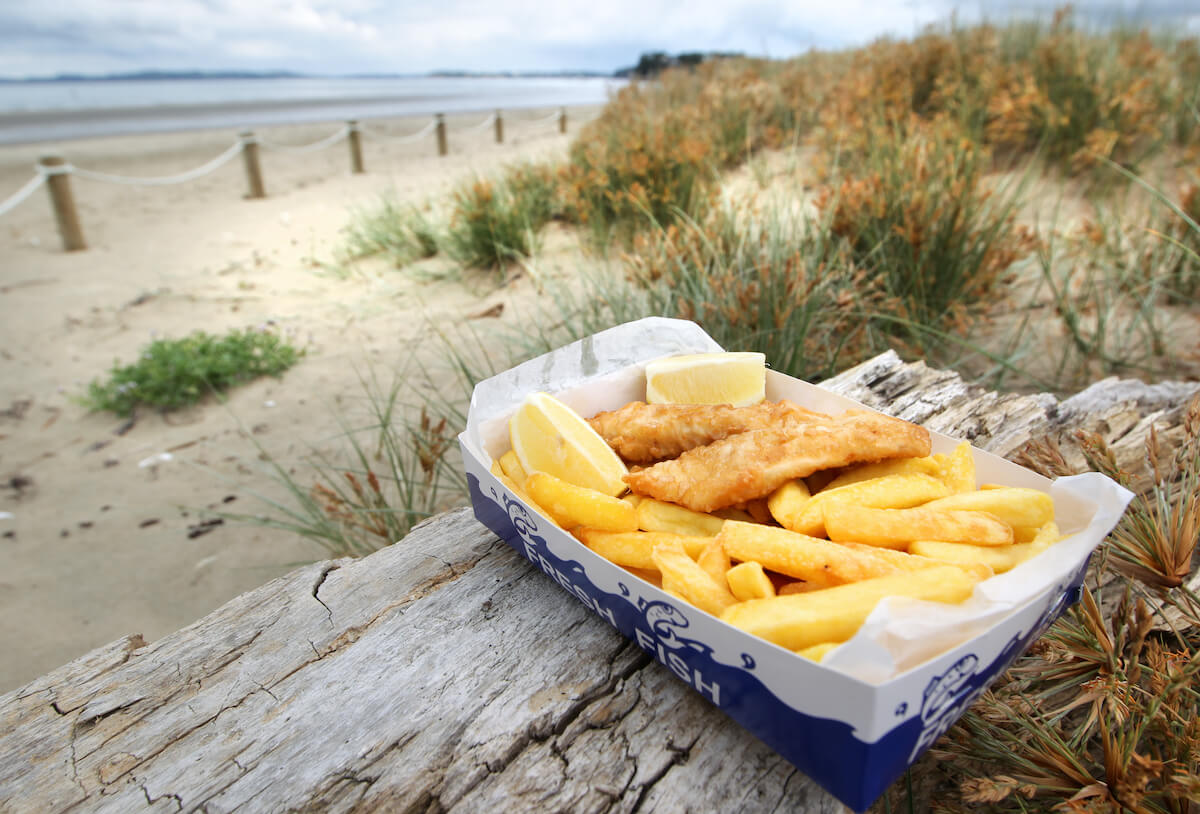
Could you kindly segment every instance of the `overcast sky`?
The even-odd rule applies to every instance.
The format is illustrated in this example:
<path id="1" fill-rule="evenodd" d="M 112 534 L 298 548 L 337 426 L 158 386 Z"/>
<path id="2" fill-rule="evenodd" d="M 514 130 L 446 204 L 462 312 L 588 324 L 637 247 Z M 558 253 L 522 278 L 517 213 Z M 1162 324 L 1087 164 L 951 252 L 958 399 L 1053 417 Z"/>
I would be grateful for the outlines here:
<path id="1" fill-rule="evenodd" d="M 791 56 L 811 49 L 858 45 L 885 34 L 907 36 L 926 24 L 947 20 L 953 11 L 966 23 L 984 14 L 997 20 L 1053 8 L 1057 0 L 1032 0 L 964 5 L 943 0 L 807 0 L 792 2 L 721 2 L 717 0 L 557 0 L 424 0 L 420 2 L 369 0 L 0 0 L 0 76 L 43 76 L 61 73 L 102 73 L 149 69 L 204 69 L 289 70 L 321 74 L 364 73 L 421 73 L 441 69 L 543 71 L 561 69 L 608 71 L 631 64 L 645 51 L 723 50 L 775 57 Z M 1137 2 L 1076 0 L 1081 18 L 1122 18 L 1200 34 L 1200 0 L 1141 0 Z"/>

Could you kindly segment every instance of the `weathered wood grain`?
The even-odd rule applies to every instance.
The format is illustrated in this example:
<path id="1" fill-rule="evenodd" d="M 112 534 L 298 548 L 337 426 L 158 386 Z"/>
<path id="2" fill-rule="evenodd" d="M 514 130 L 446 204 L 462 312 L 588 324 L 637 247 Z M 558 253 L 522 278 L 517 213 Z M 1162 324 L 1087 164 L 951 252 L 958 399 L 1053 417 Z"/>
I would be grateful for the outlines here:
<path id="1" fill-rule="evenodd" d="M 840 811 L 835 802 L 493 537 L 464 508 L 429 521 L 400 543 L 359 561 L 341 560 L 308 566 L 237 599 L 190 627 L 147 646 L 134 637 L 114 643 L 0 698 L 0 808 L 6 811 L 256 810 L 587 811 L 689 811 L 699 799 L 746 810 Z"/>
<path id="2" fill-rule="evenodd" d="M 341 559 L 307 566 L 232 601 L 197 623 L 149 645 L 134 635 L 110 644 L 0 698 L 0 808 L 2 812 L 308 810 L 627 812 L 652 811 L 835 812 L 841 806 L 492 536 L 464 509 L 433 518 L 397 544 L 360 560 Z M 1133 450 L 1153 422 L 1168 434 L 1196 385 L 1149 388 L 1113 381 L 1061 403 L 1051 397 L 999 395 L 969 387 L 956 376 L 884 354 L 829 381 L 832 390 L 1010 455 L 1031 436 L 1089 426 Z"/>

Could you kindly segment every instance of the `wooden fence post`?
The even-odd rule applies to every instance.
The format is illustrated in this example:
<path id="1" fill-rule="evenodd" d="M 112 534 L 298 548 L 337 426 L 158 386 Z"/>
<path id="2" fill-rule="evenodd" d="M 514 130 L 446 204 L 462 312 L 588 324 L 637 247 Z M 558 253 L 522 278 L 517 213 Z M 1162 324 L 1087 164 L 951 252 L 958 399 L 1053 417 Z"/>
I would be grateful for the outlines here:
<path id="1" fill-rule="evenodd" d="M 494 129 L 495 133 L 495 142 L 499 144 L 503 142 L 503 121 L 501 112 L 498 108 L 495 113 Z"/>
<path id="2" fill-rule="evenodd" d="M 348 141 L 350 150 L 352 173 L 356 174 L 360 174 L 364 173 L 360 134 L 357 121 L 352 120 L 348 122 Z"/>
<path id="3" fill-rule="evenodd" d="M 51 202 L 64 250 L 69 252 L 86 249 L 86 244 L 82 231 L 69 181 L 68 173 L 49 170 L 46 178 Z M 46 155 L 39 159 L 40 165 L 45 168 L 63 167 L 66 161 L 59 155 Z"/>
<path id="4" fill-rule="evenodd" d="M 247 178 L 249 191 L 247 197 L 251 199 L 260 199 L 266 197 L 259 161 L 258 146 L 255 135 L 252 131 L 243 131 L 239 136 L 242 143 L 242 151 Z"/>
<path id="5" fill-rule="evenodd" d="M 559 132 L 563 134 L 567 133 L 567 117 L 566 108 L 564 107 L 560 109 L 559 120 Z"/>
<path id="6" fill-rule="evenodd" d="M 439 113 L 436 116 L 436 131 L 438 151 L 438 156 L 445 156 L 448 152 L 446 132 L 446 128 L 443 114 Z"/>

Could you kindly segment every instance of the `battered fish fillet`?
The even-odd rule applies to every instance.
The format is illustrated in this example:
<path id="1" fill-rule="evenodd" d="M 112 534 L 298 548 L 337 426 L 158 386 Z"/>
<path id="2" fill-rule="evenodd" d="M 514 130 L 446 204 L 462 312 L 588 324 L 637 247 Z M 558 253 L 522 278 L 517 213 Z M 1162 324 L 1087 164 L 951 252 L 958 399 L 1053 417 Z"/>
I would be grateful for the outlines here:
<path id="1" fill-rule="evenodd" d="M 816 421 L 789 421 L 782 426 L 747 431 L 680 454 L 678 458 L 662 462 L 624 477 L 634 493 L 682 505 L 696 511 L 709 512 L 768 495 L 785 482 L 824 469 L 900 457 L 922 457 L 930 454 L 930 436 L 924 428 L 899 419 L 868 413 L 858 413 Z"/>
<path id="2" fill-rule="evenodd" d="M 648 463 L 675 457 L 686 451 L 746 431 L 764 428 L 787 419 L 828 419 L 825 415 L 807 410 L 789 401 L 764 402 L 755 405 L 737 408 L 727 405 L 673 405 L 632 402 L 617 410 L 598 414 L 588 422 L 624 460 L 635 463 Z"/>

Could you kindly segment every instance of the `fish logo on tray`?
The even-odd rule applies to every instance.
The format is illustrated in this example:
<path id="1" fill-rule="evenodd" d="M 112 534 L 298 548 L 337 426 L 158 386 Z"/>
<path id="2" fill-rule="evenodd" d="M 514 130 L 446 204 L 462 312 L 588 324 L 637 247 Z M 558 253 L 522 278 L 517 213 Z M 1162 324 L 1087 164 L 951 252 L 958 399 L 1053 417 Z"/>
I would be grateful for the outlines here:
<path id="1" fill-rule="evenodd" d="M 640 599 L 639 603 L 643 616 L 643 623 L 636 626 L 634 636 L 639 646 L 653 656 L 679 678 L 719 706 L 721 702 L 721 685 L 716 679 L 707 679 L 701 667 L 714 664 L 712 648 L 703 642 L 678 635 L 690 625 L 687 617 L 676 607 L 665 602 Z"/>

